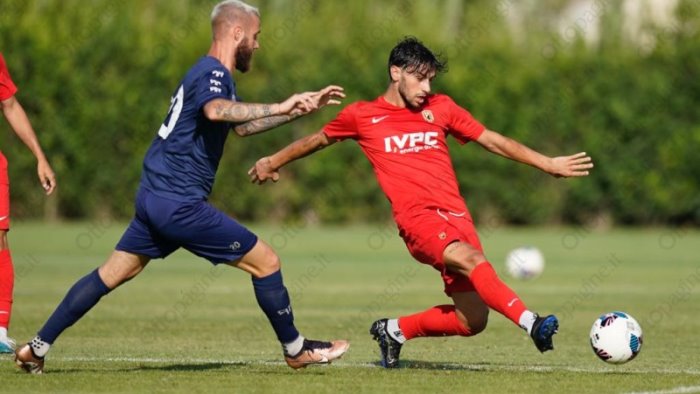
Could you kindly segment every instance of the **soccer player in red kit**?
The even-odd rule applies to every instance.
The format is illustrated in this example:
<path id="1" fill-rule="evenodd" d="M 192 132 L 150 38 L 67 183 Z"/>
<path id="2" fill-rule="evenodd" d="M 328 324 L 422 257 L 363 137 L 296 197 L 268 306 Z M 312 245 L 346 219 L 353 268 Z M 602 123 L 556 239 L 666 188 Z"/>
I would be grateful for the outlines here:
<path id="1" fill-rule="evenodd" d="M 436 306 L 418 313 L 393 319 L 379 319 L 372 324 L 370 332 L 379 344 L 383 366 L 389 368 L 398 366 L 400 350 L 404 342 L 417 337 L 468 336 L 477 334 L 485 328 L 490 307 L 527 331 L 541 352 L 553 349 L 552 336 L 558 331 L 558 319 L 552 315 L 541 317 L 529 310 L 518 296 L 501 281 L 485 256 L 471 217 L 460 193 L 446 142 L 447 135 L 451 135 L 463 144 L 473 140 L 493 153 L 527 164 L 558 177 L 586 176 L 593 164 L 585 152 L 561 157 L 547 157 L 513 140 L 486 128 L 445 94 L 431 94 L 431 81 L 446 65 L 417 39 L 408 36 L 393 49 L 389 59 L 390 84 L 386 92 L 372 102 L 360 101 L 348 106 L 320 131 L 297 141 L 271 156 L 260 159 L 249 172 L 252 181 L 260 184 L 269 179 L 277 182 L 280 168 L 290 162 L 341 140 L 352 139 L 357 141 L 373 167 L 380 186 L 391 203 L 395 220 L 411 255 L 420 262 L 431 266 L 441 273 L 446 294 L 452 298 L 453 304 Z"/>
<path id="2" fill-rule="evenodd" d="M 13 296 L 14 274 L 12 261 L 7 236 L 9 230 L 10 218 L 9 180 L 7 168 L 7 161 L 4 155 L 0 151 L 0 353 L 12 353 L 14 349 L 14 341 L 7 336 L 7 331 L 9 326 Z M 32 152 L 37 160 L 37 173 L 41 184 L 47 195 L 52 193 L 56 184 L 54 174 L 42 150 L 37 138 L 24 110 L 15 96 L 18 89 L 12 80 L 3 57 L 0 52 L 0 108 L 9 125 L 23 142 Z"/>

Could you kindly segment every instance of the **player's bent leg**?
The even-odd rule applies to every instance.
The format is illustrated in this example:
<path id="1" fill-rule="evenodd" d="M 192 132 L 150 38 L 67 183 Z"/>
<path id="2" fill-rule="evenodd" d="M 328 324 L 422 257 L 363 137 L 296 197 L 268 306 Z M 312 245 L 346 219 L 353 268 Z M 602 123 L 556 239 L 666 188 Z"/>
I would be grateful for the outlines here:
<path id="1" fill-rule="evenodd" d="M 482 330 L 485 326 L 488 313 L 488 309 L 475 293 L 473 298 L 463 296 L 457 298 L 456 303 L 462 306 L 464 313 L 457 311 L 456 305 L 439 305 L 418 313 L 393 319 L 379 319 L 372 324 L 369 331 L 373 338 L 378 344 L 381 357 L 381 365 L 386 368 L 395 368 L 399 366 L 399 358 L 402 347 L 405 341 L 418 337 L 471 336 Z M 485 259 L 479 250 L 465 243 L 452 243 L 451 249 L 459 247 L 463 252 L 467 250 L 471 253 L 462 253 L 456 258 L 451 261 L 452 265 L 450 272 L 457 272 L 451 276 L 461 277 L 462 281 L 457 287 L 467 282 L 468 273 L 477 263 Z M 443 264 L 444 258 L 436 257 L 435 261 L 440 260 L 440 265 L 430 264 L 443 271 L 443 280 L 445 280 L 447 266 Z M 446 293 L 451 294 L 457 293 L 453 288 L 449 289 L 446 281 Z M 473 256 L 469 260 L 461 257 Z"/>
<path id="2" fill-rule="evenodd" d="M 500 279 L 491 265 L 479 250 L 465 242 L 453 242 L 445 248 L 443 256 L 447 269 L 458 273 L 467 275 L 479 296 L 488 307 L 497 311 L 527 331 L 538 349 L 542 352 L 553 349 L 552 336 L 558 332 L 558 319 L 552 315 L 541 318 L 536 314 L 528 310 L 517 294 L 504 283 Z"/>
<path id="3" fill-rule="evenodd" d="M 349 349 L 349 342 L 342 340 L 338 340 L 327 342 L 307 339 L 301 336 L 294 325 L 294 317 L 288 292 L 284 285 L 280 268 L 281 264 L 278 256 L 264 241 L 258 240 L 254 247 L 240 259 L 229 264 L 251 274 L 256 298 L 260 307 L 268 318 L 283 348 L 286 364 L 295 369 L 303 368 L 313 364 L 327 364 L 340 357 Z"/>
<path id="4" fill-rule="evenodd" d="M 454 302 L 456 315 L 459 321 L 470 335 L 476 335 L 484 330 L 487 326 L 489 311 L 488 307 L 475 291 L 468 292 L 454 292 L 450 295 Z"/>
<path id="5" fill-rule="evenodd" d="M 443 257 L 447 270 L 468 277 L 479 296 L 487 306 L 499 312 L 518 325 L 522 314 L 527 310 L 524 304 L 516 294 L 506 285 L 500 279 L 491 265 L 480 250 L 465 242 L 453 242 L 446 247 L 443 253 Z"/>
<path id="6" fill-rule="evenodd" d="M 18 367 L 29 373 L 42 374 L 44 366 L 44 358 L 51 346 L 62 332 L 82 318 L 88 311 L 98 303 L 101 298 L 115 288 L 131 279 L 143 270 L 150 260 L 149 257 L 116 250 L 103 265 L 75 283 L 69 291 L 34 339 L 15 351 L 15 362 Z"/>
<path id="7" fill-rule="evenodd" d="M 178 242 L 180 246 L 199 256 L 206 258 L 214 264 L 227 264 L 243 270 L 251 274 L 253 287 L 258 304 L 267 317 L 276 335 L 282 346 L 286 361 L 293 369 L 316 363 L 327 363 L 341 356 L 347 349 L 347 342 L 342 341 L 330 342 L 310 341 L 301 336 L 294 325 L 294 316 L 287 290 L 284 285 L 278 256 L 270 247 L 244 226 L 206 202 L 189 206 L 186 222 L 171 221 L 158 228 L 162 235 Z"/>

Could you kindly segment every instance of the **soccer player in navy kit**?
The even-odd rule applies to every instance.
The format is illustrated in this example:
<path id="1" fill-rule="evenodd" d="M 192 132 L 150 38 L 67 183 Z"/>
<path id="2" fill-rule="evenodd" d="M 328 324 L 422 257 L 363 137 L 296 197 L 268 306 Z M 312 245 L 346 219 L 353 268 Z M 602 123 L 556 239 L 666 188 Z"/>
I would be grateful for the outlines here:
<path id="1" fill-rule="evenodd" d="M 76 322 L 110 291 L 140 273 L 151 259 L 165 257 L 181 247 L 216 264 L 227 264 L 241 269 L 251 274 L 257 301 L 269 320 L 282 346 L 287 365 L 296 369 L 310 364 L 327 363 L 342 356 L 350 345 L 344 340 L 325 342 L 305 339 L 295 328 L 290 300 L 281 276 L 279 259 L 272 249 L 243 226 L 209 204 L 207 198 L 211 190 L 225 141 L 231 128 L 239 135 L 246 136 L 267 130 L 329 104 L 339 104 L 338 98 L 344 97 L 341 87 L 330 86 L 320 91 L 297 94 L 278 104 L 252 104 L 239 102 L 231 75 L 233 68 L 245 73 L 249 69 L 252 53 L 259 47 L 257 38 L 260 28 L 260 17 L 257 9 L 238 0 L 227 0 L 216 5 L 212 13 L 213 42 L 207 56 L 203 57 L 190 69 L 173 95 L 168 113 L 144 160 L 142 177 L 135 204 L 135 216 L 112 254 L 102 266 L 76 282 L 34 339 L 16 350 L 15 361 L 19 367 L 30 373 L 42 373 L 46 353 L 60 334 Z"/>

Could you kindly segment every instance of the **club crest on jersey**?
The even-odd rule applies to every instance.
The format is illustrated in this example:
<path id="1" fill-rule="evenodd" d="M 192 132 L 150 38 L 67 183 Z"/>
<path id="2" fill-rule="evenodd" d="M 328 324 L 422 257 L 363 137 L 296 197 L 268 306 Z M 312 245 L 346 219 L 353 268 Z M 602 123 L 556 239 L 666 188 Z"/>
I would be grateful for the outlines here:
<path id="1" fill-rule="evenodd" d="M 422 115 L 425 121 L 432 123 L 433 123 L 434 119 L 434 116 L 431 110 L 423 110 L 422 113 Z"/>

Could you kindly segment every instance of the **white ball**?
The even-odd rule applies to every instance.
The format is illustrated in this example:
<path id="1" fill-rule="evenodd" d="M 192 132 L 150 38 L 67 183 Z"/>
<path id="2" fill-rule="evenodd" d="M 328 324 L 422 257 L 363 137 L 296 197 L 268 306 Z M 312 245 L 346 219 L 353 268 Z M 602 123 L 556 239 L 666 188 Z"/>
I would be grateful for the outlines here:
<path id="1" fill-rule="evenodd" d="M 630 361 L 638 355 L 642 346 L 642 331 L 641 327 L 633 317 L 623 312 L 611 312 L 600 316 L 594 323 L 590 332 L 590 343 L 595 354 L 602 360 L 608 363 L 617 364 L 621 364 Z"/>
<path id="2" fill-rule="evenodd" d="M 538 248 L 531 246 L 527 246 L 514 249 L 506 256 L 506 267 L 511 277 L 524 280 L 536 278 L 543 272 L 545 264 L 544 257 Z"/>

